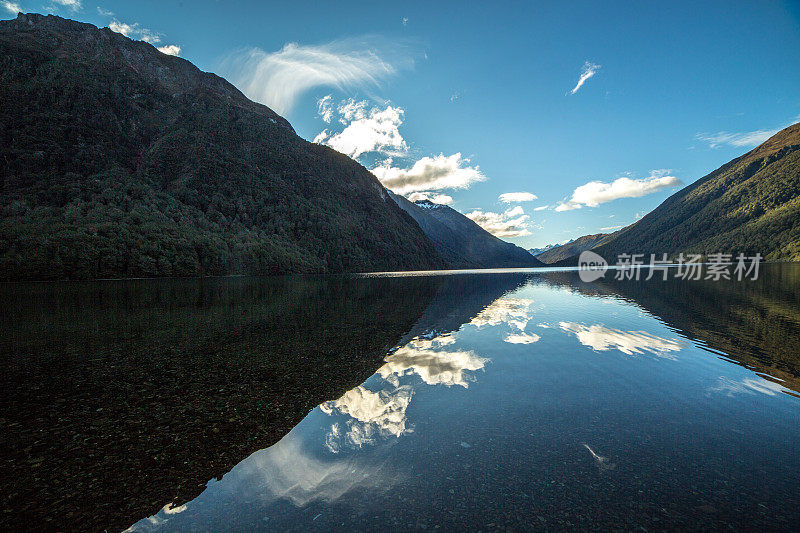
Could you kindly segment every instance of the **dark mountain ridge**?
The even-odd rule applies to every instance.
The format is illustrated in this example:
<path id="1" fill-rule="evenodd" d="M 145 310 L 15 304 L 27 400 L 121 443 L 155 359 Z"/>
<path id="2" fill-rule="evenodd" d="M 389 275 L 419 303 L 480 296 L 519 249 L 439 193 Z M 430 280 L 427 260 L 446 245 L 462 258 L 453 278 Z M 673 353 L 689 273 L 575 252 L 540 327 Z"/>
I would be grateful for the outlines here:
<path id="1" fill-rule="evenodd" d="M 464 269 L 477 268 L 511 268 L 540 267 L 544 264 L 522 248 L 502 240 L 496 237 L 462 214 L 448 206 L 434 203 L 427 200 L 412 202 L 402 196 L 389 192 L 394 201 L 417 222 L 425 234 L 433 243 L 440 255 L 454 268 Z"/>
<path id="2" fill-rule="evenodd" d="M 0 279 L 81 279 L 110 277 L 171 276 L 434 269 L 447 266 L 415 222 L 391 201 L 379 181 L 360 164 L 333 150 L 298 138 L 289 123 L 266 106 L 252 102 L 223 78 L 203 72 L 184 59 L 163 54 L 148 43 L 133 41 L 108 29 L 51 16 L 20 14 L 15 20 L 0 21 L 0 163 L 3 178 L 0 194 Z"/>
<path id="3" fill-rule="evenodd" d="M 556 246 L 537 255 L 538 259 L 547 264 L 552 264 L 579 254 L 585 250 L 591 249 L 613 238 L 614 234 L 599 233 L 580 237 L 562 245 Z"/>

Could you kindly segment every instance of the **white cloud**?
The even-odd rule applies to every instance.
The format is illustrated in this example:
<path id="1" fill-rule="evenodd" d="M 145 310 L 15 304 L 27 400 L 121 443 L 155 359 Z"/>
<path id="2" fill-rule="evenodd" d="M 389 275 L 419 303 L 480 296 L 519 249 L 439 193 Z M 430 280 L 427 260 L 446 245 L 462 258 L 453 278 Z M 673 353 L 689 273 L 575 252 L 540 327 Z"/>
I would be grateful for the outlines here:
<path id="1" fill-rule="evenodd" d="M 398 128 L 403 122 L 404 109 L 398 107 L 388 106 L 384 109 L 378 108 L 366 109 L 366 101 L 357 102 L 351 99 L 338 106 L 337 111 L 340 116 L 339 121 L 346 125 L 343 131 L 336 133 L 324 130 L 317 135 L 313 142 L 329 146 L 340 152 L 353 158 L 357 158 L 364 153 L 377 152 L 387 155 L 404 155 L 408 148 Z M 323 120 L 332 118 L 333 110 L 330 103 L 319 101 L 318 108 Z"/>
<path id="2" fill-rule="evenodd" d="M 664 171 L 653 171 L 649 177 L 640 179 L 633 179 L 626 177 L 619 178 L 610 183 L 598 181 L 592 181 L 576 188 L 568 201 L 561 203 L 554 209 L 559 212 L 580 208 L 584 206 L 595 207 L 600 204 L 622 198 L 638 197 L 657 192 L 663 189 L 682 185 L 681 181 L 673 176 L 666 175 Z"/>
<path id="3" fill-rule="evenodd" d="M 715 134 L 699 133 L 696 135 L 696 139 L 707 142 L 711 148 L 716 148 L 722 145 L 728 145 L 736 147 L 754 147 L 761 144 L 780 131 L 780 129 L 775 129 L 771 130 L 759 130 L 748 132 L 742 132 L 734 133 L 722 131 Z"/>
<path id="4" fill-rule="evenodd" d="M 474 352 L 444 349 L 442 348 L 455 341 L 450 337 L 441 337 L 430 340 L 416 338 L 385 359 L 386 363 L 376 372 L 395 386 L 399 386 L 399 378 L 405 375 L 416 374 L 428 385 L 439 385 L 468 387 L 469 375 L 464 372 L 473 372 L 483 369 L 488 359 L 477 356 Z"/>
<path id="5" fill-rule="evenodd" d="M 337 109 L 340 116 L 339 122 L 345 125 L 355 120 L 360 120 L 366 118 L 367 114 L 367 108 L 368 102 L 365 100 L 357 101 L 352 98 L 341 102 Z"/>
<path id="6" fill-rule="evenodd" d="M 15 15 L 23 11 L 19 3 L 18 3 L 5 0 L 0 3 L 4 9 Z"/>
<path id="7" fill-rule="evenodd" d="M 513 203 L 533 201 L 539 198 L 536 195 L 528 192 L 512 192 L 510 193 L 504 193 L 499 195 L 499 201 L 506 203 Z"/>
<path id="8" fill-rule="evenodd" d="M 318 114 L 322 119 L 325 123 L 330 123 L 332 119 L 334 111 L 333 104 L 333 98 L 330 94 L 320 98 L 317 102 L 318 110 Z"/>
<path id="9" fill-rule="evenodd" d="M 434 203 L 444 205 L 448 205 L 453 202 L 453 198 L 449 195 L 437 193 L 423 191 L 421 192 L 415 192 L 407 195 L 407 199 L 413 202 L 424 200 L 427 200 Z"/>
<path id="10" fill-rule="evenodd" d="M 97 6 L 97 12 L 99 15 L 109 17 L 114 16 L 114 13 L 99 6 Z"/>
<path id="11" fill-rule="evenodd" d="M 620 225 L 615 225 L 617 226 L 601 227 L 600 230 L 603 231 L 610 231 L 622 228 L 624 226 Z"/>
<path id="12" fill-rule="evenodd" d="M 497 326 L 503 324 L 510 326 L 512 329 L 519 330 L 515 333 L 523 334 L 526 327 L 532 315 L 531 306 L 534 300 L 523 298 L 501 298 L 492 303 L 480 312 L 476 317 L 471 320 L 470 324 L 478 328 L 486 326 Z"/>
<path id="13" fill-rule="evenodd" d="M 530 217 L 525 214 L 522 206 L 516 206 L 502 213 L 488 212 L 477 209 L 464 215 L 469 218 L 490 233 L 498 237 L 505 237 L 510 238 L 526 236 L 533 234 L 529 230 Z"/>
<path id="14" fill-rule="evenodd" d="M 587 80 L 594 76 L 601 67 L 600 65 L 594 64 L 588 61 L 586 61 L 583 66 L 581 72 L 579 79 L 575 87 L 571 90 L 569 94 L 575 94 L 584 84 Z"/>
<path id="15" fill-rule="evenodd" d="M 477 166 L 470 166 L 468 159 L 462 157 L 461 153 L 456 153 L 449 156 L 441 154 L 437 156 L 424 157 L 415 162 L 410 168 L 404 169 L 391 166 L 392 161 L 388 160 L 370 171 L 382 182 L 384 186 L 399 194 L 405 194 L 418 191 L 426 191 L 448 189 L 464 189 L 476 182 L 483 181 L 487 179 Z"/>
<path id="16" fill-rule="evenodd" d="M 561 329 L 576 336 L 577 340 L 583 345 L 591 348 L 595 351 L 604 351 L 615 349 L 629 355 L 640 354 L 646 351 L 654 354 L 660 357 L 673 358 L 672 352 L 680 351 L 683 347 L 683 343 L 678 339 L 671 339 L 660 337 L 641 331 L 625 331 L 609 328 L 600 324 L 588 326 L 582 324 L 570 322 L 560 322 Z"/>
<path id="17" fill-rule="evenodd" d="M 181 47 L 177 45 L 167 45 L 156 48 L 161 52 L 165 54 L 175 56 L 179 56 L 181 51 Z"/>
<path id="18" fill-rule="evenodd" d="M 401 22 L 403 26 L 407 26 L 409 20 L 408 17 L 402 17 Z"/>
<path id="19" fill-rule="evenodd" d="M 323 86 L 332 87 L 342 90 L 363 86 L 375 86 L 384 79 L 394 75 L 401 69 L 412 66 L 413 62 L 406 55 L 405 47 L 396 43 L 381 43 L 373 38 L 339 40 L 320 45 L 303 45 L 288 42 L 280 51 L 270 53 L 256 48 L 239 52 L 228 57 L 222 64 L 222 69 L 230 80 L 250 98 L 266 105 L 282 115 L 291 111 L 298 97 L 311 88 Z"/>
<path id="20" fill-rule="evenodd" d="M 338 400 L 326 402 L 320 405 L 320 410 L 330 416 L 335 413 L 351 417 L 345 423 L 347 430 L 343 432 L 338 424 L 333 425 L 326 439 L 326 447 L 335 454 L 344 446 L 360 448 L 365 445 L 375 443 L 377 438 L 390 436 L 399 437 L 408 432 L 406 411 L 413 395 L 413 389 L 409 386 L 398 387 L 391 391 L 382 390 L 373 392 L 360 385 L 346 393 Z"/>
<path id="21" fill-rule="evenodd" d="M 545 206 L 539 206 L 534 208 L 534 211 L 540 211 L 548 209 L 551 206 L 547 205 L 543 205 Z"/>
<path id="22" fill-rule="evenodd" d="M 413 396 L 414 388 L 410 385 L 400 385 L 400 380 L 405 376 L 416 375 L 427 385 L 461 386 L 467 389 L 469 381 L 474 381 L 474 377 L 468 373 L 483 369 L 488 360 L 477 356 L 474 352 L 448 349 L 455 341 L 454 337 L 444 336 L 431 339 L 415 338 L 384 359 L 386 363 L 375 372 L 393 389 L 372 391 L 361 385 L 349 391 L 338 400 L 326 402 L 320 405 L 320 410 L 329 415 L 347 415 L 343 424 L 334 423 L 326 436 L 325 443 L 329 451 L 337 453 L 345 448 L 357 448 L 376 443 L 379 438 L 399 437 L 412 431 L 407 419 L 406 412 Z"/>
<path id="23" fill-rule="evenodd" d="M 517 216 L 524 215 L 524 209 L 520 206 L 516 206 L 507 210 L 506 210 L 504 214 L 509 217 L 513 217 Z"/>
<path id="24" fill-rule="evenodd" d="M 81 9 L 82 5 L 81 0 L 53 0 L 55 3 L 68 8 L 73 11 L 77 11 Z"/>
<path id="25" fill-rule="evenodd" d="M 128 24 L 114 19 L 109 23 L 108 28 L 129 38 L 136 39 L 155 45 L 161 41 L 160 35 L 147 28 L 140 27 L 138 23 Z"/>
<path id="26" fill-rule="evenodd" d="M 131 36 L 133 32 L 133 26 L 120 22 L 115 19 L 108 25 L 109 29 L 117 33 L 119 33 L 127 37 Z"/>
<path id="27" fill-rule="evenodd" d="M 555 208 L 555 212 L 560 212 L 577 209 L 581 209 L 582 205 L 569 202 L 563 202 L 558 204 Z"/>
<path id="28" fill-rule="evenodd" d="M 541 336 L 534 334 L 530 334 L 523 332 L 520 333 L 510 334 L 504 338 L 504 342 L 515 344 L 531 344 L 539 341 Z"/>

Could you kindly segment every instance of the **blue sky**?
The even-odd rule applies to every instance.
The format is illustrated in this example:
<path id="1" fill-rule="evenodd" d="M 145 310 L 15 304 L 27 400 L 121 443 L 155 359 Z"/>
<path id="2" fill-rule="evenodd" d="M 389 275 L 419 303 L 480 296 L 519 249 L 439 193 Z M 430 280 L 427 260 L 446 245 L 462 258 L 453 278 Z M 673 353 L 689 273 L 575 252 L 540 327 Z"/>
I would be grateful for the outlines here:
<path id="1" fill-rule="evenodd" d="M 462 2 L 315 2 L 119 1 L 57 0 L 0 2 L 1 15 L 11 19 L 13 11 L 48 12 L 115 29 L 180 54 L 204 70 L 221 74 L 253 98 L 268 104 L 288 118 L 302 137 L 328 144 L 357 158 L 390 187 L 415 198 L 426 196 L 443 200 L 504 238 L 524 246 L 538 246 L 630 224 L 675 191 L 744 152 L 777 130 L 800 119 L 800 2 L 596 2 L 520 2 L 471 4 Z M 502 202 L 501 193 L 523 193 L 512 200 L 537 199 Z M 584 83 L 572 93 L 584 73 Z"/>

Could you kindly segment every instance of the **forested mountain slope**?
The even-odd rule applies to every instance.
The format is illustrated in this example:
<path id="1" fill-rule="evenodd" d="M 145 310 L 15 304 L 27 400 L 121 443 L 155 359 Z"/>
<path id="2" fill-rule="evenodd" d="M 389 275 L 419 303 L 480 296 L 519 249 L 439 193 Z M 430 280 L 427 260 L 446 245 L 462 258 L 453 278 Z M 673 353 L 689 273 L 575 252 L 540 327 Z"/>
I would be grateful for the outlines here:
<path id="1" fill-rule="evenodd" d="M 613 238 L 614 233 L 610 234 L 599 233 L 599 234 L 588 235 L 580 237 L 563 245 L 557 246 L 538 254 L 536 258 L 547 264 L 552 264 L 579 254 L 585 250 L 591 249 Z"/>
<path id="2" fill-rule="evenodd" d="M 415 222 L 392 202 L 377 179 L 361 165 L 329 148 L 307 142 L 296 135 L 289 123 L 265 106 L 252 102 L 221 77 L 202 72 L 184 59 L 165 55 L 149 44 L 131 40 L 112 31 L 56 17 L 21 13 L 16 20 L 0 21 L 0 170 L 0 279 L 40 279 L 237 274 L 260 274 L 277 272 L 401 270 L 441 268 L 447 266 Z"/>
<path id="3" fill-rule="evenodd" d="M 781 131 L 751 151 L 733 160 L 674 194 L 639 221 L 618 233 L 615 238 L 592 249 L 611 262 L 621 253 L 668 254 L 674 258 L 680 252 L 707 255 L 713 253 L 761 253 L 765 259 L 779 261 L 800 261 L 800 122 Z M 560 263 L 573 265 L 578 259 L 574 257 Z"/>

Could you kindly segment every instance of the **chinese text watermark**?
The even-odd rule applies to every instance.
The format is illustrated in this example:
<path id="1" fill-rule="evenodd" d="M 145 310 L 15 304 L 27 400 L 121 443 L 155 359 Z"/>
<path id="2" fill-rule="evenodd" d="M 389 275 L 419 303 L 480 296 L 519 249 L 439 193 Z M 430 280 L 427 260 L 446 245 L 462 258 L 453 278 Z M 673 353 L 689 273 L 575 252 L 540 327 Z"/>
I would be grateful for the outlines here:
<path id="1" fill-rule="evenodd" d="M 667 280 L 671 272 L 674 279 L 693 280 L 710 280 L 714 281 L 735 279 L 740 281 L 746 279 L 757 280 L 759 273 L 759 266 L 763 258 L 760 253 L 750 256 L 740 253 L 736 255 L 729 253 L 716 253 L 708 254 L 705 262 L 702 255 L 680 253 L 675 260 L 668 259 L 668 254 L 618 254 L 616 263 L 610 267 L 604 258 L 592 251 L 583 251 L 579 257 L 579 274 L 582 281 L 591 282 L 605 276 L 609 268 L 615 268 L 614 280 L 649 280 L 658 275 L 662 280 Z"/>

